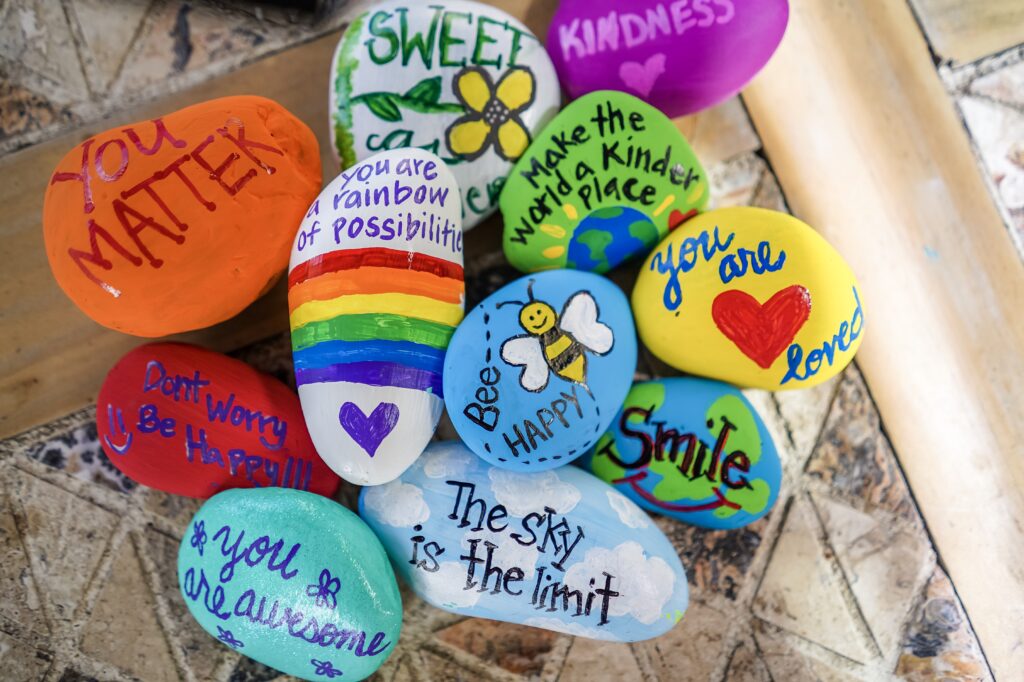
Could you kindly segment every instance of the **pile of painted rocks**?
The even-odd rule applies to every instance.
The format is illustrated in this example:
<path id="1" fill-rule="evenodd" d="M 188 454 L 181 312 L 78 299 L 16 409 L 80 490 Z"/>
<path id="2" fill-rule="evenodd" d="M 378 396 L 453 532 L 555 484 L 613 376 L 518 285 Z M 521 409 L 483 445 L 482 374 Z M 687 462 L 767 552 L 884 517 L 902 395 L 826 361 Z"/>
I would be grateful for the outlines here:
<path id="1" fill-rule="evenodd" d="M 647 511 L 707 528 L 734 529 L 766 515 L 779 494 L 780 458 L 765 425 L 737 387 L 796 389 L 826 381 L 849 364 L 863 336 L 864 315 L 856 280 L 844 260 L 811 228 L 789 215 L 749 207 L 704 211 L 710 194 L 706 173 L 670 117 L 698 111 L 733 95 L 764 65 L 782 38 L 788 15 L 786 0 L 635 0 L 562 0 L 545 45 L 520 22 L 490 7 L 461 0 L 380 3 L 353 21 L 337 46 L 329 88 L 332 141 L 343 170 L 322 189 L 319 148 L 312 131 L 277 103 L 253 96 L 223 98 L 96 135 L 68 153 L 52 176 L 43 209 L 46 249 L 60 287 L 96 322 L 128 334 L 155 337 L 206 327 L 237 314 L 286 274 L 297 392 L 229 357 L 194 346 L 163 342 L 136 347 L 111 370 L 97 400 L 100 437 L 113 463 L 138 482 L 176 494 L 208 499 L 185 532 L 178 559 L 179 584 L 190 612 L 208 633 L 248 656 L 303 679 L 362 679 L 377 669 L 397 646 L 403 614 L 395 572 L 428 603 L 452 611 L 606 640 L 635 641 L 659 636 L 677 624 L 688 606 L 687 579 L 678 557 Z M 507 259 L 524 274 L 464 313 L 463 234 L 500 208 Z M 655 357 L 690 376 L 634 384 L 638 336 Z M 644 259 L 630 300 L 603 274 L 632 259 Z M 340 478 L 362 486 L 357 515 L 333 501 Z M 461 441 L 430 443 L 445 409 Z M 560 109 L 563 87 L 572 101 Z"/>

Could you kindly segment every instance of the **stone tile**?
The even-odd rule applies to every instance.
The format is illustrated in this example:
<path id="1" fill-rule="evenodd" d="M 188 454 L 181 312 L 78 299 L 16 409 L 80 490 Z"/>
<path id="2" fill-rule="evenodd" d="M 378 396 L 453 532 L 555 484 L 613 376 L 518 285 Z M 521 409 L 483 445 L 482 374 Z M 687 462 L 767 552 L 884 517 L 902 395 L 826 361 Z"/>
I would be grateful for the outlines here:
<path id="1" fill-rule="evenodd" d="M 205 500 L 189 498 L 171 494 L 144 486 L 140 486 L 134 496 L 145 510 L 162 517 L 178 528 L 184 529 Z"/>
<path id="2" fill-rule="evenodd" d="M 96 678 L 85 674 L 71 668 L 66 668 L 59 679 L 59 682 L 99 682 Z"/>
<path id="3" fill-rule="evenodd" d="M 31 558 L 34 576 L 42 598 L 50 605 L 56 627 L 62 627 L 72 619 L 91 580 L 99 567 L 111 535 L 118 521 L 116 516 L 53 485 L 19 472 L 13 476 L 10 499 L 20 519 L 19 525 L 24 533 L 24 541 Z"/>
<path id="4" fill-rule="evenodd" d="M 38 591 L 32 575 L 29 561 L 6 497 L 0 488 L 0 617 L 16 624 L 18 630 L 23 629 L 36 635 L 45 637 L 49 632 L 40 602 Z M 7 629 L 13 631 L 16 629 L 8 625 Z"/>
<path id="5" fill-rule="evenodd" d="M 134 544 L 130 538 L 126 538 L 119 548 L 94 604 L 79 647 L 83 653 L 115 666 L 129 674 L 149 682 L 172 682 L 179 679 L 177 668 L 172 658 L 165 635 L 156 617 L 154 599 L 147 584 Z"/>
<path id="6" fill-rule="evenodd" d="M 68 427 L 39 438 L 38 442 L 25 450 L 26 454 L 31 458 L 55 469 L 62 470 L 80 480 L 97 484 L 111 490 L 126 493 L 135 489 L 139 485 L 130 479 L 114 466 L 103 451 L 98 438 L 96 424 L 93 420 L 96 408 L 89 408 L 76 414 L 82 418 L 71 420 Z"/>
<path id="7" fill-rule="evenodd" d="M 1024 61 L 995 70 L 977 78 L 970 83 L 967 89 L 970 94 L 988 98 L 1019 109 L 1024 109 Z"/>
<path id="8" fill-rule="evenodd" d="M 844 572 L 848 584 L 884 658 L 896 658 L 904 623 L 919 590 L 935 566 L 935 555 L 923 529 L 894 522 L 888 514 L 869 515 L 826 497 L 815 496 L 814 501 L 833 550 Z"/>
<path id="9" fill-rule="evenodd" d="M 766 172 L 767 166 L 761 157 L 751 153 L 733 159 L 724 163 L 706 168 L 708 174 L 711 191 L 708 209 L 750 205 L 762 183 L 762 179 Z"/>
<path id="10" fill-rule="evenodd" d="M 52 665 L 52 654 L 44 651 L 40 651 L 15 639 L 0 630 L 0 671 L 3 671 L 3 679 L 7 682 L 33 682 L 44 677 Z"/>
<path id="11" fill-rule="evenodd" d="M 180 592 L 177 577 L 178 540 L 151 529 L 144 533 L 145 546 L 155 572 L 157 598 L 166 616 L 164 620 L 173 642 L 179 649 L 186 663 L 198 680 L 213 679 L 213 673 L 224 659 L 235 655 L 202 629 L 190 614 Z"/>
<path id="12" fill-rule="evenodd" d="M 290 332 L 284 332 L 272 337 L 250 345 L 231 353 L 232 356 L 252 366 L 260 371 L 273 376 L 295 390 L 295 381 Z"/>
<path id="13" fill-rule="evenodd" d="M 468 619 L 435 633 L 436 638 L 463 650 L 490 665 L 495 665 L 512 673 L 525 676 L 539 676 L 544 668 L 547 657 L 564 636 L 551 631 L 509 623 L 479 619 Z"/>
<path id="14" fill-rule="evenodd" d="M 118 3 L 114 12 L 109 0 L 72 0 L 68 3 L 69 15 L 75 23 L 84 42 L 82 58 L 85 66 L 85 71 L 93 90 L 98 93 L 105 92 L 118 73 L 128 51 L 131 47 L 144 17 L 151 3 L 147 1 L 123 2 Z"/>
<path id="15" fill-rule="evenodd" d="M 67 102 L 85 99 L 88 94 L 72 33 L 61 3 L 50 0 L 21 0 L 11 6 L 4 21 L 0 26 L 0 56 L 20 68 L 32 71 L 45 77 L 52 82 L 56 99 Z"/>
<path id="16" fill-rule="evenodd" d="M 802 466 L 810 455 L 821 432 L 842 375 L 819 385 L 808 389 L 777 392 L 773 394 L 780 413 L 785 421 L 790 439 L 793 445 L 795 458 Z"/>
<path id="17" fill-rule="evenodd" d="M 755 643 L 750 638 L 740 642 L 731 653 L 724 677 L 729 682 L 772 682 L 772 678 L 767 666 L 762 659 Z"/>
<path id="18" fill-rule="evenodd" d="M 56 127 L 69 127 L 78 121 L 68 105 L 55 102 L 43 94 L 30 89 L 23 84 L 15 81 L 7 69 L 0 65 L 0 149 L 6 147 L 11 148 L 15 145 L 4 145 L 5 141 L 16 140 L 29 134 Z"/>
<path id="19" fill-rule="evenodd" d="M 729 531 L 710 530 L 688 525 L 666 517 L 654 516 L 657 525 L 669 538 L 685 566 L 690 585 L 704 598 L 719 597 L 734 602 L 750 574 L 750 569 L 760 547 L 771 515 L 779 512 L 773 511 L 765 517 L 743 528 Z"/>
<path id="20" fill-rule="evenodd" d="M 475 682 L 482 678 L 477 671 L 468 670 L 452 660 L 430 652 L 423 652 L 421 656 L 422 668 L 414 672 L 414 676 L 418 673 L 422 679 L 432 682 Z"/>
<path id="21" fill-rule="evenodd" d="M 624 680 L 637 680 L 642 678 L 642 673 L 630 645 L 621 643 L 615 643 L 577 637 L 573 642 L 558 678 L 558 682 L 618 682 Z"/>
<path id="22" fill-rule="evenodd" d="M 846 682 L 883 677 L 882 675 L 871 675 L 866 669 L 849 661 L 839 660 L 835 657 L 827 661 L 822 659 L 828 658 L 827 652 L 819 652 L 825 655 L 820 658 L 809 654 L 782 631 L 761 621 L 755 621 L 754 626 L 755 637 L 761 657 L 773 680 L 828 682 Z"/>
<path id="23" fill-rule="evenodd" d="M 701 163 L 707 168 L 741 155 L 756 151 L 761 147 L 761 143 L 755 131 L 739 96 L 735 96 L 710 109 L 674 120 L 677 127 L 690 143 Z"/>
<path id="24" fill-rule="evenodd" d="M 971 681 L 992 679 L 977 640 L 951 583 L 941 568 L 935 568 L 924 591 L 922 600 L 909 623 L 902 642 L 902 650 L 895 673 L 903 679 L 919 682 L 937 679 Z"/>
<path id="25" fill-rule="evenodd" d="M 990 54 L 1002 51 L 1024 41 L 1024 8 L 1018 0 L 987 0 L 982 3 L 963 3 L 958 0 L 912 0 L 912 4 L 932 49 L 940 59 L 958 62 L 970 62 Z"/>
<path id="26" fill-rule="evenodd" d="M 272 681 L 281 682 L 290 678 L 275 669 L 271 668 L 249 658 L 242 656 L 234 669 L 228 678 L 229 682 L 268 682 Z"/>
<path id="27" fill-rule="evenodd" d="M 864 510 L 883 509 L 905 519 L 917 521 L 918 516 L 908 488 L 896 461 L 892 448 L 883 432 L 877 409 L 872 401 L 860 372 L 852 365 L 843 376 L 824 427 L 806 471 L 812 480 L 819 481 L 827 487 L 832 495 Z"/>
<path id="28" fill-rule="evenodd" d="M 848 598 L 840 575 L 828 557 L 828 551 L 821 539 L 814 511 L 804 497 L 797 497 L 791 506 L 753 604 L 754 615 L 850 659 L 861 662 L 871 660 L 875 655 L 864 626 Z"/>
<path id="29" fill-rule="evenodd" d="M 721 670 L 724 666 L 723 656 L 728 645 L 727 634 L 734 616 L 697 601 L 692 601 L 683 619 L 669 632 L 657 638 L 634 644 L 636 650 L 648 656 L 658 680 L 678 682 L 716 679 L 721 676 Z"/>
<path id="30" fill-rule="evenodd" d="M 761 176 L 761 181 L 757 187 L 750 201 L 750 205 L 786 213 L 790 212 L 780 185 L 773 172 L 769 169 Z"/>

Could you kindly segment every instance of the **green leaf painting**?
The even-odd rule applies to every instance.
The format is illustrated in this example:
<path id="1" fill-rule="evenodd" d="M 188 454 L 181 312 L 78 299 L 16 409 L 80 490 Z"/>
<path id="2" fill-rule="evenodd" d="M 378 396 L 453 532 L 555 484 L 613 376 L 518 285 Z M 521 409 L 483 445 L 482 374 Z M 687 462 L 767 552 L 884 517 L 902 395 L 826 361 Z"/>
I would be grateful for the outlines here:
<path id="1" fill-rule="evenodd" d="M 422 80 L 403 94 L 384 92 L 371 92 L 352 97 L 350 101 L 353 105 L 363 103 L 379 119 L 390 122 L 401 122 L 403 109 L 425 114 L 452 113 L 462 113 L 465 109 L 458 103 L 439 103 L 442 87 L 441 76 Z"/>

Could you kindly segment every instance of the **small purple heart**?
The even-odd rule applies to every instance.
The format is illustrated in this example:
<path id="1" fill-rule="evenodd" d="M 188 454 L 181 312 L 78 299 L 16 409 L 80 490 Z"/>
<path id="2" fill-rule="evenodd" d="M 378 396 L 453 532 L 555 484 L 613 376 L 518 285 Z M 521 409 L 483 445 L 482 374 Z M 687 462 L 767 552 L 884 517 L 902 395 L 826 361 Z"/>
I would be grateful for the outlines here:
<path id="1" fill-rule="evenodd" d="M 346 402 L 341 407 L 339 413 L 339 422 L 344 429 L 372 458 L 382 442 L 393 430 L 399 418 L 399 407 L 392 403 L 379 403 L 368 418 L 358 406 L 350 402 Z"/>

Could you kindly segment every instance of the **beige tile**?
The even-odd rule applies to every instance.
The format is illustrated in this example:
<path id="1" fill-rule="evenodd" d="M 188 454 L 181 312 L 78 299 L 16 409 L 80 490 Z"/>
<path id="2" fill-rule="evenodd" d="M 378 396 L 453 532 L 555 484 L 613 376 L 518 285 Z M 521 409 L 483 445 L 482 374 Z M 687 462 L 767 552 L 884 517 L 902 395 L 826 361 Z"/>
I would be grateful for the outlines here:
<path id="1" fill-rule="evenodd" d="M 762 622 L 755 622 L 755 637 L 762 659 L 774 680 L 783 680 L 787 682 L 853 682 L 857 680 L 885 679 L 883 675 L 873 674 L 866 669 L 849 662 L 842 662 L 834 660 L 827 661 L 809 654 L 789 635 Z"/>
<path id="2" fill-rule="evenodd" d="M 676 682 L 706 680 L 719 676 L 724 667 L 729 628 L 735 617 L 699 602 L 691 602 L 690 606 L 682 620 L 669 632 L 657 638 L 634 644 L 636 650 L 647 655 L 659 680 Z"/>
<path id="3" fill-rule="evenodd" d="M 776 392 L 774 396 L 779 410 L 788 428 L 788 432 L 793 444 L 795 458 L 801 465 L 807 461 L 821 432 L 840 379 L 836 377 L 809 389 Z"/>
<path id="4" fill-rule="evenodd" d="M 0 489 L 0 615 L 5 619 L 9 619 L 28 632 L 45 637 L 49 632 L 40 602 L 39 596 L 21 538 L 7 502 L 6 496 Z"/>
<path id="5" fill-rule="evenodd" d="M 771 674 L 752 639 L 748 639 L 740 642 L 733 650 L 729 660 L 724 679 L 729 682 L 772 682 Z"/>
<path id="6" fill-rule="evenodd" d="M 702 164 L 706 168 L 719 164 L 732 158 L 758 150 L 761 145 L 739 96 L 735 96 L 712 108 L 674 121 L 677 127 L 690 143 Z"/>
<path id="7" fill-rule="evenodd" d="M 969 62 L 1009 48 L 1024 41 L 1024 5 L 1017 0 L 986 0 L 982 1 L 946 0 L 911 0 L 931 45 L 939 57 L 961 63 Z"/>
<path id="8" fill-rule="evenodd" d="M 32 682 L 43 679 L 52 664 L 52 655 L 47 652 L 39 651 L 15 639 L 0 630 L 0 671 L 3 671 L 3 678 L 5 682 Z"/>
<path id="9" fill-rule="evenodd" d="M 791 507 L 753 604 L 753 614 L 783 629 L 794 633 L 827 649 L 858 662 L 870 661 L 875 655 L 864 626 L 846 595 L 841 576 L 828 558 L 828 550 L 822 543 L 814 511 L 804 498 L 797 497 Z"/>
<path id="10" fill-rule="evenodd" d="M 517 675 L 538 676 L 544 669 L 546 660 L 564 636 L 552 631 L 497 621 L 470 618 L 435 633 L 436 638 L 466 652 L 488 665 L 493 665 Z"/>
<path id="11" fill-rule="evenodd" d="M 171 682 L 179 679 L 179 674 L 170 653 L 167 641 L 155 613 L 155 602 L 147 584 L 133 542 L 126 538 L 119 548 L 94 605 L 80 645 L 82 652 L 103 662 L 111 664 L 140 679 L 155 682 Z"/>
<path id="12" fill-rule="evenodd" d="M 94 92 L 105 92 L 119 71 L 122 63 L 135 38 L 144 17 L 151 4 L 151 0 L 138 0 L 117 3 L 115 8 L 109 0 L 71 0 L 68 4 L 71 17 L 77 24 L 85 44 L 83 57 L 86 67 L 86 73 Z"/>
<path id="13" fill-rule="evenodd" d="M 0 66 L 0 149 L 4 148 L 5 142 L 12 147 L 12 143 L 29 134 L 55 128 L 70 127 L 77 119 L 69 106 L 54 102 L 45 95 L 30 89 L 23 84 L 16 82 L 11 74 L 4 68 Z"/>
<path id="14" fill-rule="evenodd" d="M 629 644 L 600 641 L 577 637 L 573 642 L 557 682 L 619 682 L 627 680 L 638 680 L 642 678 L 642 673 Z"/>
<path id="15" fill-rule="evenodd" d="M 69 102 L 87 98 L 89 93 L 86 85 L 72 34 L 61 3 L 50 0 L 18 0 L 9 7 L 5 20 L 0 25 L 0 57 L 5 58 L 18 67 L 40 74 L 52 82 L 54 91 L 51 95 L 59 101 Z"/>

